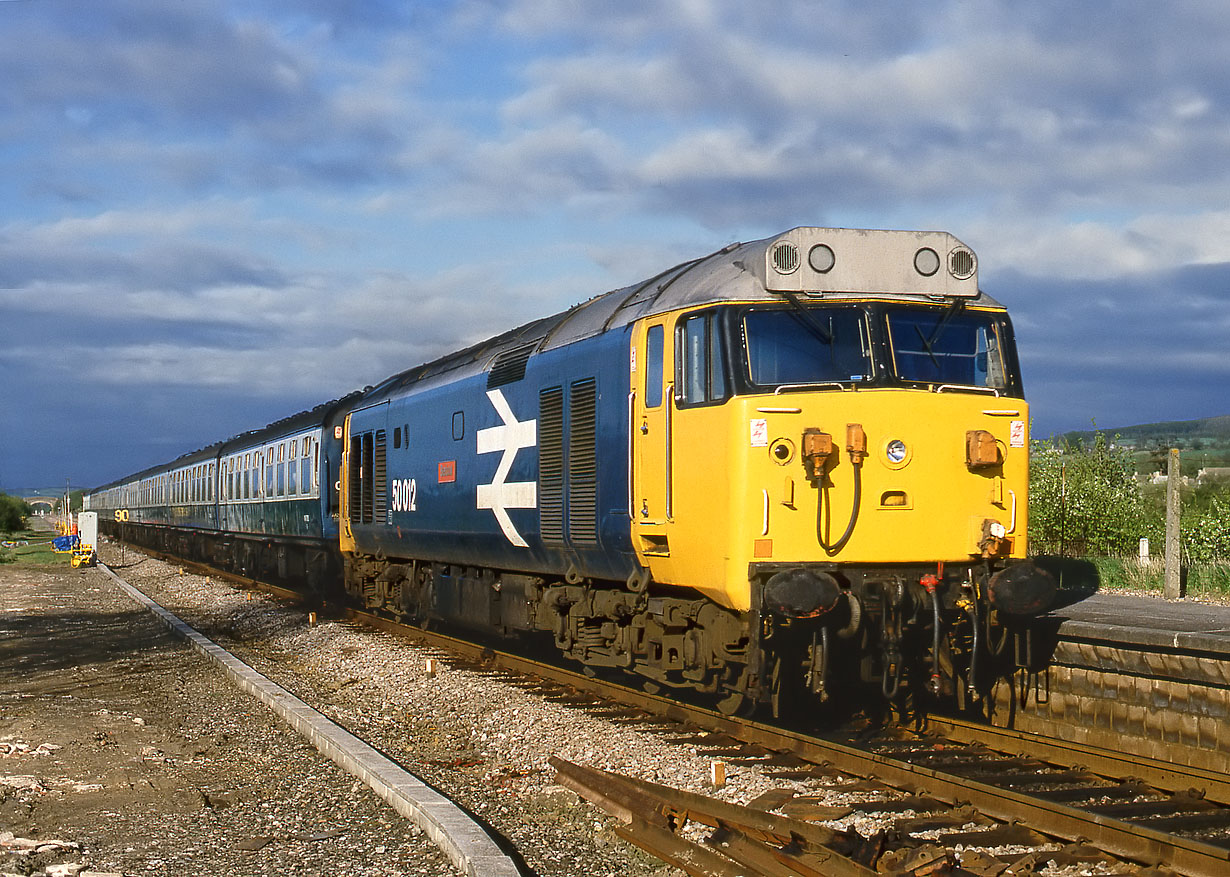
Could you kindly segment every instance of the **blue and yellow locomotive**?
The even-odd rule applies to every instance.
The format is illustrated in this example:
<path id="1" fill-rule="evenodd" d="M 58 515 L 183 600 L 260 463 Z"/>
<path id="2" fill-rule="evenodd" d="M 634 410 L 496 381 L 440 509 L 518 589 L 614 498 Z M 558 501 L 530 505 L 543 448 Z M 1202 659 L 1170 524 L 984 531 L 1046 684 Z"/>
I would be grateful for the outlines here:
<path id="1" fill-rule="evenodd" d="M 296 535 L 296 568 L 331 569 L 315 552 L 322 544 L 339 550 L 342 586 L 355 601 L 410 619 L 465 628 L 487 636 L 552 638 L 559 651 L 591 668 L 626 671 L 652 689 L 691 689 L 710 694 L 731 711 L 804 691 L 827 698 L 836 680 L 858 679 L 884 690 L 972 691 L 985 642 L 1030 634 L 1022 621 L 1047 607 L 1055 583 L 1026 559 L 1028 419 L 1010 320 L 1003 306 L 979 291 L 975 253 L 948 233 L 798 228 L 773 238 L 732 246 L 397 376 L 372 389 L 300 416 L 317 449 L 308 533 Z M 254 541 L 231 527 L 233 496 L 250 490 L 248 453 L 263 452 L 254 489 L 273 494 L 259 526 L 272 520 L 280 487 L 269 434 L 249 450 L 238 438 L 212 450 L 217 460 L 215 561 Z M 260 533 L 258 558 L 277 548 L 277 533 Z"/>
<path id="2" fill-rule="evenodd" d="M 890 693 L 921 675 L 934 691 L 969 683 L 979 637 L 995 623 L 1039 612 L 1054 591 L 1048 577 L 1026 561 L 1028 420 L 1010 321 L 1003 307 L 978 290 L 975 254 L 949 234 L 800 228 L 771 239 L 733 246 L 404 374 L 366 393 L 346 418 L 341 533 L 346 588 L 358 599 L 419 619 L 434 618 L 486 632 L 550 631 L 559 650 L 590 667 L 618 668 L 640 676 L 651 687 L 687 687 L 717 694 L 727 709 L 779 697 L 796 686 L 826 695 L 834 662 L 855 658 L 861 675 Z"/>

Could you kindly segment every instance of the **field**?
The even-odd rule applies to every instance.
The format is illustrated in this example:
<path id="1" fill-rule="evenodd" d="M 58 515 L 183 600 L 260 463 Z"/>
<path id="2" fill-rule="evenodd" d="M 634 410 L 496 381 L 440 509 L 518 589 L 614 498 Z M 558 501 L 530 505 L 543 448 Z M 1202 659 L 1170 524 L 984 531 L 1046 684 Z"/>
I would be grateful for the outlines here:
<path id="1" fill-rule="evenodd" d="M 54 531 L 46 528 L 50 523 L 40 527 L 43 522 L 32 518 L 32 527 L 15 533 L 2 535 L 5 543 L 28 543 L 7 547 L 0 547 L 0 563 L 15 563 L 40 566 L 59 564 L 70 566 L 70 554 L 52 552 L 51 541 L 56 535 Z"/>

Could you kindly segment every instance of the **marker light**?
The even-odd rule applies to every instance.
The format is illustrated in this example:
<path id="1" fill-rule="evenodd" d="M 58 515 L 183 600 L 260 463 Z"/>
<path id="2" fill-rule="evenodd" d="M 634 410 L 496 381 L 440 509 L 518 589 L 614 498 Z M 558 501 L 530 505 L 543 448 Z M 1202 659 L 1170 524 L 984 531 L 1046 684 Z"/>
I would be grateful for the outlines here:
<path id="1" fill-rule="evenodd" d="M 938 270 L 940 266 L 940 259 L 937 253 L 929 247 L 923 247 L 916 252 L 914 258 L 914 267 L 920 275 L 928 277 L 933 276 Z"/>
<path id="2" fill-rule="evenodd" d="M 889 462 L 895 464 L 901 463 L 907 457 L 907 448 L 904 442 L 900 440 L 891 440 L 886 447 L 886 456 Z"/>
<path id="3" fill-rule="evenodd" d="M 818 273 L 827 273 L 835 266 L 835 255 L 833 250 L 828 246 L 824 244 L 817 244 L 810 249 L 808 257 L 809 265 Z"/>

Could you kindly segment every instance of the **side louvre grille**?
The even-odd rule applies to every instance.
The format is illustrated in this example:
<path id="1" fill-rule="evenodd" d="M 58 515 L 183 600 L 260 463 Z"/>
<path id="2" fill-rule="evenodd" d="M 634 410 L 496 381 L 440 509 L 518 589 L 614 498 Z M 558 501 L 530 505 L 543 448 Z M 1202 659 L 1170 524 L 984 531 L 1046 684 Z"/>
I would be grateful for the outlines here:
<path id="1" fill-rule="evenodd" d="M 563 387 L 554 387 L 540 391 L 539 426 L 539 496 L 540 536 L 545 543 L 563 544 L 564 536 L 563 528 L 564 484 L 563 415 Z"/>
<path id="2" fill-rule="evenodd" d="M 524 379 L 527 362 L 536 345 L 527 345 L 507 351 L 497 355 L 488 374 L 487 389 L 492 389 Z"/>
<path id="3" fill-rule="evenodd" d="M 369 503 L 369 487 L 371 475 L 371 433 L 364 434 L 352 434 L 350 445 L 349 476 L 349 519 L 354 523 L 368 523 L 367 510 Z"/>
<path id="4" fill-rule="evenodd" d="M 373 519 L 375 523 L 384 524 L 388 522 L 388 493 L 386 457 L 387 453 L 387 438 L 385 430 L 377 430 L 375 434 L 372 474 L 374 501 L 374 512 Z"/>
<path id="5" fill-rule="evenodd" d="M 361 485 L 362 436 L 351 436 L 349 456 L 348 481 L 347 487 L 348 493 L 348 504 L 347 517 L 353 523 L 360 522 L 361 512 Z M 248 474 L 245 470 L 244 475 L 246 486 Z"/>
<path id="6" fill-rule="evenodd" d="M 568 455 L 569 481 L 568 514 L 570 540 L 574 543 L 597 544 L 596 393 L 596 382 L 593 378 L 571 384 L 569 404 L 569 451 Z"/>

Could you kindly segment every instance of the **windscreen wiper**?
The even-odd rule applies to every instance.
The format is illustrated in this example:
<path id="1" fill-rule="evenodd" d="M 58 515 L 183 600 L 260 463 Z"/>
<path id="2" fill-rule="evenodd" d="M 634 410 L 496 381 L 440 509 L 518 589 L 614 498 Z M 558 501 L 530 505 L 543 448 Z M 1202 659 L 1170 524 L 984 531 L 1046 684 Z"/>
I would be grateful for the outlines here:
<path id="1" fill-rule="evenodd" d="M 942 316 L 929 337 L 924 336 L 918 324 L 913 325 L 925 351 L 934 365 L 938 368 L 939 364 L 932 347 L 939 339 L 952 317 L 964 309 L 965 301 L 961 299 L 955 299 Z"/>
<path id="2" fill-rule="evenodd" d="M 824 326 L 811 310 L 802 304 L 794 293 L 784 290 L 779 290 L 780 294 L 787 299 L 804 320 L 811 331 L 824 343 L 831 347 L 833 343 L 832 334 L 829 329 Z"/>

